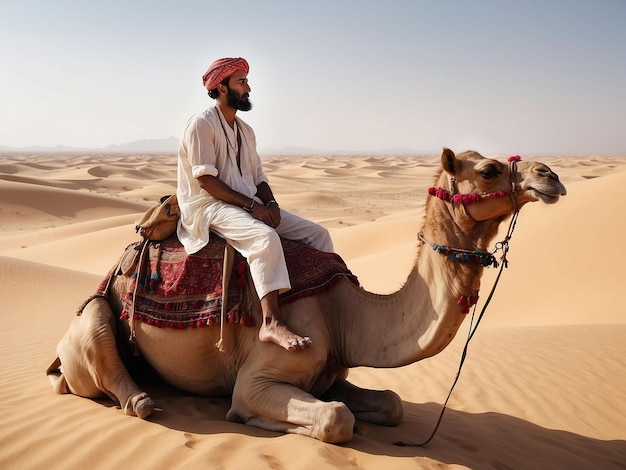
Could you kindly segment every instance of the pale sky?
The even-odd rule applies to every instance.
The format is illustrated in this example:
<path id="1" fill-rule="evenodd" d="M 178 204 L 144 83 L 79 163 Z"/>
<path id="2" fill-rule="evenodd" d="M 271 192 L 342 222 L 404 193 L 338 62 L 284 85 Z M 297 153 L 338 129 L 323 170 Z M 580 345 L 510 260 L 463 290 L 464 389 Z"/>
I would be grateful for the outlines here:
<path id="1" fill-rule="evenodd" d="M 259 150 L 296 146 L 331 151 L 381 151 L 400 148 L 428 151 L 449 147 L 456 151 L 473 149 L 485 154 L 626 154 L 626 0 L 391 0 L 240 1 L 53 0 L 0 0 L 0 145 L 100 147 L 143 139 L 179 137 L 189 116 L 213 104 L 200 80 L 208 65 L 219 56 L 243 56 L 249 61 L 252 111 L 238 114 L 255 128 Z"/>

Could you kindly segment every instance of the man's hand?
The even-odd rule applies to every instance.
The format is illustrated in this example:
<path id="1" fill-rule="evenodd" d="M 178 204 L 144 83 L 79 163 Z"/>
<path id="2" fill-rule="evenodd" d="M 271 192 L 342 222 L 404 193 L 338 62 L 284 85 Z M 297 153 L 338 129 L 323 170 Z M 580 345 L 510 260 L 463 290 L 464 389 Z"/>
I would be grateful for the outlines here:
<path id="1" fill-rule="evenodd" d="M 260 220 L 272 228 L 276 228 L 280 223 L 281 219 L 279 206 L 275 203 L 270 203 L 267 207 L 257 202 L 256 201 L 251 212 L 252 216 L 259 220 Z"/>

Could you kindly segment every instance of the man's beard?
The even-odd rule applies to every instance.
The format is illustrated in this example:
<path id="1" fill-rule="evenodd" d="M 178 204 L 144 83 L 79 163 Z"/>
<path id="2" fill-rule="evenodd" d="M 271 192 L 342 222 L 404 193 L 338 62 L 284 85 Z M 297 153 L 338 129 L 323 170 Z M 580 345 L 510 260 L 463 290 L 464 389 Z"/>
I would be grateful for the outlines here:
<path id="1" fill-rule="evenodd" d="M 252 103 L 248 99 L 248 93 L 241 95 L 232 89 L 228 88 L 227 97 L 227 104 L 231 107 L 237 110 L 244 111 L 249 111 L 252 107 Z"/>

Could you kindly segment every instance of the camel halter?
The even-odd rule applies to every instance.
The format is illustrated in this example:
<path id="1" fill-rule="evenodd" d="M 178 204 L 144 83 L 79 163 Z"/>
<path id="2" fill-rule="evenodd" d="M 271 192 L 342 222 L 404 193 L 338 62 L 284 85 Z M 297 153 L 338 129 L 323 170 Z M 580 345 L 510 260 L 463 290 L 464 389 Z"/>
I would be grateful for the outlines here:
<path id="1" fill-rule="evenodd" d="M 509 173 L 510 195 L 513 202 L 514 210 L 506 237 L 500 242 L 496 243 L 494 250 L 490 252 L 484 252 L 477 250 L 472 251 L 452 248 L 434 244 L 426 240 L 421 232 L 417 235 L 420 241 L 428 244 L 437 252 L 448 255 L 449 260 L 463 263 L 472 259 L 478 259 L 484 267 L 492 266 L 497 267 L 498 263 L 495 259 L 495 253 L 501 250 L 500 269 L 485 303 L 474 325 L 474 318 L 476 311 L 476 304 L 478 300 L 478 295 L 461 296 L 458 303 L 464 306 L 462 313 L 469 313 L 470 306 L 474 306 L 467 339 L 463 349 L 457 373 L 443 406 L 434 429 L 428 439 L 420 443 L 409 443 L 401 441 L 397 441 L 392 444 L 399 446 L 422 447 L 427 445 L 434 437 L 437 432 L 454 389 L 459 379 L 467 355 L 469 344 L 475 333 L 494 294 L 504 268 L 508 266 L 507 254 L 509 249 L 509 242 L 516 225 L 520 207 L 518 201 L 515 181 L 517 169 L 516 163 L 522 159 L 518 156 L 513 156 L 508 159 L 509 165 Z M 472 196 L 459 199 L 457 203 L 468 204 L 481 200 L 485 197 L 503 197 L 499 196 L 492 196 L 478 195 L 478 200 L 471 194 L 459 196 Z M 428 193 L 440 198 L 439 194 L 431 194 L 432 187 Z M 456 191 L 456 185 L 452 185 L 453 191 Z M 456 202 L 451 198 L 448 202 Z M 436 188 L 435 191 L 445 191 Z M 500 191 L 498 193 L 506 194 Z M 458 194 L 452 193 L 453 196 Z"/>
<path id="2" fill-rule="evenodd" d="M 443 188 L 431 187 L 428 190 L 428 194 L 448 202 L 459 204 L 466 206 L 488 198 L 496 198 L 503 197 L 508 194 L 504 191 L 499 191 L 479 193 L 458 194 L 457 183 L 455 176 L 450 176 L 450 185 L 451 189 L 447 190 Z M 515 185 L 516 163 L 522 160 L 520 156 L 512 156 L 508 158 L 509 168 L 509 178 L 510 190 L 509 194 L 514 204 L 516 213 L 519 210 Z"/>

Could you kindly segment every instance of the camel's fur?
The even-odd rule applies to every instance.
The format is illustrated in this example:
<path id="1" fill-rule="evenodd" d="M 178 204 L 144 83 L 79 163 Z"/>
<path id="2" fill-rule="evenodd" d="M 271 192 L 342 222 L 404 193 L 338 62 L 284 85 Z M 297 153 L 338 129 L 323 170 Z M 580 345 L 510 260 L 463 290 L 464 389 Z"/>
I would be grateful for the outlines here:
<path id="1" fill-rule="evenodd" d="M 474 263 L 456 263 L 429 249 L 419 249 L 414 267 L 404 286 L 393 295 L 370 294 L 345 279 L 324 294 L 299 300 L 283 307 L 283 316 L 293 331 L 310 336 L 314 346 L 304 351 L 289 352 L 273 344 L 258 341 L 258 329 L 229 324 L 224 327 L 225 352 L 219 352 L 214 346 L 219 338 L 219 328 L 174 330 L 135 322 L 136 340 L 139 351 L 166 381 L 183 390 L 206 395 L 232 395 L 232 405 L 226 418 L 271 430 L 301 434 L 334 443 L 351 440 L 355 418 L 383 425 L 396 425 L 403 419 L 402 400 L 393 391 L 371 391 L 358 388 L 346 381 L 349 368 L 357 366 L 394 367 L 406 365 L 438 353 L 450 343 L 465 317 L 458 303 L 459 296 L 477 295 L 483 268 Z M 56 349 L 61 363 L 52 364 L 48 374 L 56 391 L 90 397 L 106 394 L 121 404 L 126 413 L 147 417 L 155 404 L 132 380 L 119 357 L 129 331 L 128 322 L 117 320 L 121 309 L 121 300 L 129 288 L 130 277 L 120 276 L 114 279 L 108 298 L 95 298 L 74 321 Z M 422 233 L 426 239 L 455 248 L 487 251 L 501 222 L 515 210 L 511 197 L 489 198 L 468 206 L 460 206 L 432 197 L 428 200 Z M 477 193 L 510 190 L 509 167 L 470 151 L 457 156 L 446 148 L 442 155 L 442 170 L 437 179 L 437 186 L 449 189 L 451 175 L 455 178 L 460 193 Z M 517 165 L 517 173 L 514 177 L 519 206 L 532 201 L 556 202 L 566 191 L 557 176 L 545 164 L 521 161 Z"/>

